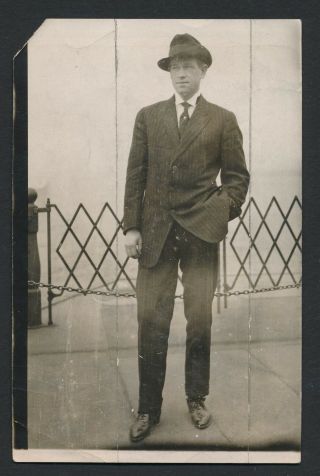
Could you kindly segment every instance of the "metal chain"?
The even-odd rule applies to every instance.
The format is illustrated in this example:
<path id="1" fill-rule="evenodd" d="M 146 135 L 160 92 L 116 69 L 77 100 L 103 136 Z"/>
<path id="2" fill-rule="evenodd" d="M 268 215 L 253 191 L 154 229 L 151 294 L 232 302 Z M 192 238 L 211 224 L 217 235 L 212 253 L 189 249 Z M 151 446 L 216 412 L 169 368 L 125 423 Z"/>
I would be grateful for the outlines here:
<path id="1" fill-rule="evenodd" d="M 60 291 L 75 292 L 79 294 L 90 295 L 101 295 L 110 297 L 111 296 L 118 297 L 136 297 L 136 293 L 113 291 L 97 291 L 89 289 L 79 288 L 75 288 L 67 286 L 50 284 L 28 280 L 28 287 L 49 288 L 47 289 L 51 290 L 55 289 Z M 214 295 L 217 297 L 225 297 L 254 294 L 290 289 L 295 288 L 300 288 L 302 283 L 300 282 L 294 284 L 275 286 L 267 288 L 253 289 L 249 289 L 238 291 L 216 292 Z M 174 296 L 176 298 L 183 299 L 183 294 Z"/>

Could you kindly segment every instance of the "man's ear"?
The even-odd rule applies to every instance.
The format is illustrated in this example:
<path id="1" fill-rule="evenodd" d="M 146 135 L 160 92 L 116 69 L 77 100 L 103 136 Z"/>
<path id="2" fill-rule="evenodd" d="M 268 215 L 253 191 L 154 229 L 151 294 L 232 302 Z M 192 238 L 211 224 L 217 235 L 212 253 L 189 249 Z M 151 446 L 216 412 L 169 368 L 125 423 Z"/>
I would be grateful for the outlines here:
<path id="1" fill-rule="evenodd" d="M 208 65 L 204 64 L 203 64 L 201 68 L 202 70 L 202 78 L 204 78 L 208 69 Z"/>

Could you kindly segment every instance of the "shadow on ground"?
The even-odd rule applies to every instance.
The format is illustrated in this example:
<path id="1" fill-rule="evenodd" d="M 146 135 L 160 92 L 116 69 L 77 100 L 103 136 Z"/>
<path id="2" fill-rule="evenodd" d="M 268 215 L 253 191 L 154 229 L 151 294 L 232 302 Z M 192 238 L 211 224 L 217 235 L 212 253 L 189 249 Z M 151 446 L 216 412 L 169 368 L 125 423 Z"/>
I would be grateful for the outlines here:
<path id="1" fill-rule="evenodd" d="M 269 293 L 267 297 L 235 297 L 229 300 L 229 308 L 213 316 L 210 393 L 206 403 L 213 413 L 213 424 L 205 430 L 197 430 L 192 426 L 185 401 L 184 384 L 185 321 L 182 301 L 177 300 L 171 328 L 162 418 L 149 437 L 139 444 L 129 443 L 128 430 L 137 407 L 138 376 L 136 355 L 137 329 L 135 299 L 129 298 L 77 297 L 54 306 L 54 326 L 29 330 L 28 349 L 28 428 L 29 448 L 72 449 L 174 449 L 293 450 L 300 449 L 300 398 L 301 342 L 300 299 L 296 290 L 286 294 L 279 292 Z"/>

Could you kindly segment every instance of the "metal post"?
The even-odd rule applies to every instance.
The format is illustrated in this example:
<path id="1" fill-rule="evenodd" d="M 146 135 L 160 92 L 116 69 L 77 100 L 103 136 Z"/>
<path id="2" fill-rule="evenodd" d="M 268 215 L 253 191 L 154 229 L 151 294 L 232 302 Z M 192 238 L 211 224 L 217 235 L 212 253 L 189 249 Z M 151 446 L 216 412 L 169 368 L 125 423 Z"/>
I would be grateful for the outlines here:
<path id="1" fill-rule="evenodd" d="M 223 290 L 225 294 L 229 289 L 228 290 L 227 279 L 227 265 L 226 260 L 227 262 L 226 253 L 226 240 L 224 237 L 223 244 Z M 224 295 L 224 308 L 227 308 L 227 295 Z"/>
<path id="2" fill-rule="evenodd" d="M 51 208 L 50 199 L 48 198 L 46 203 L 47 215 L 47 251 L 48 273 L 48 284 L 51 285 L 52 283 L 51 278 L 52 280 L 51 269 Z M 53 324 L 52 317 L 52 303 L 53 295 L 52 291 L 49 286 L 47 295 L 48 297 L 48 324 L 49 326 Z"/>
<path id="3" fill-rule="evenodd" d="M 219 294 L 221 291 L 221 272 L 220 253 L 220 243 L 218 243 L 218 247 L 217 248 L 218 252 L 217 263 L 218 268 L 217 281 L 217 290 Z M 221 310 L 221 304 L 220 306 L 221 299 L 219 295 L 217 297 L 217 313 L 220 314 Z"/>
<path id="4" fill-rule="evenodd" d="M 37 193 L 34 189 L 30 188 L 28 190 L 28 280 L 39 282 L 40 280 L 40 262 L 37 238 L 38 226 L 38 208 L 35 204 L 37 197 Z M 28 327 L 32 328 L 41 326 L 41 292 L 38 286 L 28 286 Z"/>

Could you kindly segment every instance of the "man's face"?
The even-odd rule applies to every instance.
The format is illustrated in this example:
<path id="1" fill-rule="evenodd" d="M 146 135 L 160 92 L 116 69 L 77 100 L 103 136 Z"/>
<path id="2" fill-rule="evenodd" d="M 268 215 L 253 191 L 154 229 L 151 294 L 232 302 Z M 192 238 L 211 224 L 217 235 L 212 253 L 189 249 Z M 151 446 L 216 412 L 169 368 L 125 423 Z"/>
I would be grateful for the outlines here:
<path id="1" fill-rule="evenodd" d="M 193 96 L 199 89 L 201 80 L 205 75 L 207 67 L 206 65 L 199 65 L 198 61 L 194 58 L 177 59 L 173 58 L 170 63 L 170 73 L 173 86 L 176 92 L 185 100 L 187 100 Z"/>

